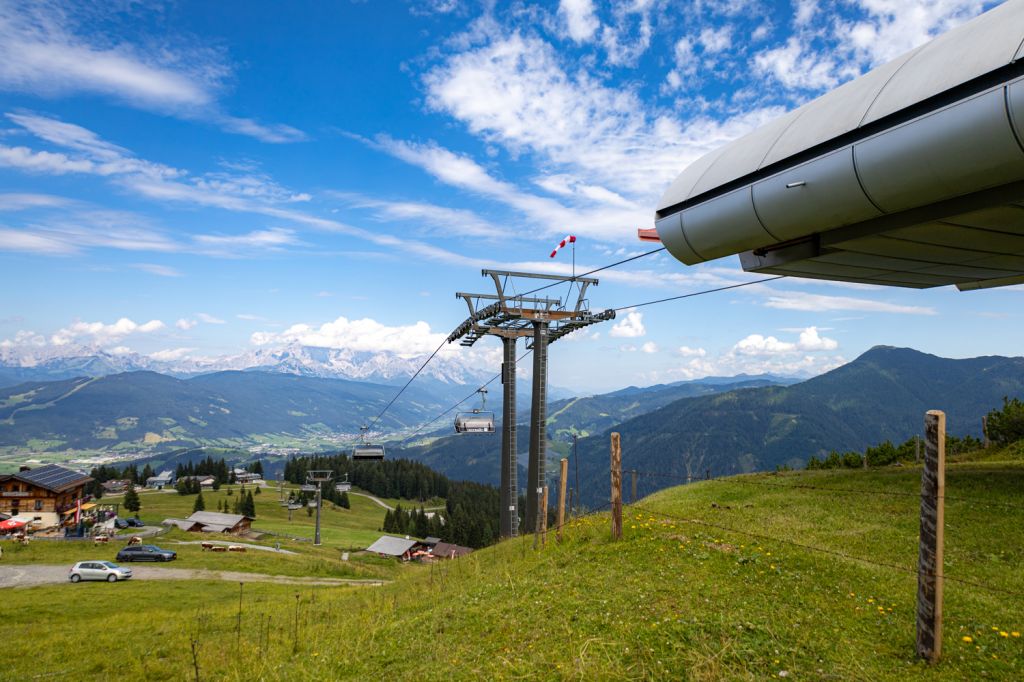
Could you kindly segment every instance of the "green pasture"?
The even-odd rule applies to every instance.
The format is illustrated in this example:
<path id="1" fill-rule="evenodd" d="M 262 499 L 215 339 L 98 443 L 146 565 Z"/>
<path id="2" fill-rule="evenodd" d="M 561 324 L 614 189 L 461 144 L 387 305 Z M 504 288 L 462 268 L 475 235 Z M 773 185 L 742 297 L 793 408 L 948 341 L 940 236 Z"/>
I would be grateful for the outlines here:
<path id="1" fill-rule="evenodd" d="M 914 655 L 919 469 L 909 466 L 866 471 L 822 471 L 748 475 L 665 490 L 626 507 L 623 539 L 611 541 L 607 511 L 571 520 L 560 543 L 551 532 L 537 550 L 532 536 L 517 538 L 457 560 L 397 573 L 393 582 L 381 588 L 293 588 L 277 585 L 245 585 L 239 621 L 239 585 L 194 582 L 42 587 L 4 591 L 8 646 L 20 655 L 3 658 L 11 680 L 43 675 L 88 678 L 194 679 L 197 664 L 201 680 L 422 679 L 426 670 L 453 679 L 704 680 L 812 679 L 816 680 L 1023 679 L 1024 663 L 1024 462 L 988 455 L 981 461 L 951 462 L 947 475 L 944 654 L 938 665 L 928 666 Z M 72 588 L 89 598 L 69 600 Z"/>

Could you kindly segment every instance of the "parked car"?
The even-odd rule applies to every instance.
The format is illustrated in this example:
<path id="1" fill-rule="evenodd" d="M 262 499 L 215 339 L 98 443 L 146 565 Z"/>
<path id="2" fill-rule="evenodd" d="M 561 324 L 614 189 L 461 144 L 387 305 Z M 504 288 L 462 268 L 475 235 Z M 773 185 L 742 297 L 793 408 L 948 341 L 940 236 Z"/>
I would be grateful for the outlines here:
<path id="1" fill-rule="evenodd" d="M 69 580 L 74 583 L 84 580 L 104 580 L 110 582 L 116 582 L 120 580 L 126 580 L 132 577 L 132 569 L 121 567 L 114 563 L 107 561 L 81 561 L 72 566 L 69 572 Z"/>
<path id="2" fill-rule="evenodd" d="M 117 561 L 131 562 L 138 561 L 171 561 L 176 559 L 176 552 L 169 550 L 162 549 L 153 545 L 130 545 L 121 549 L 116 556 Z"/>
<path id="3" fill-rule="evenodd" d="M 127 520 L 119 518 L 114 519 L 114 524 L 117 529 L 125 529 L 129 527 L 129 524 Z"/>
<path id="4" fill-rule="evenodd" d="M 126 521 L 129 527 L 134 527 L 141 528 L 145 526 L 144 522 L 138 518 L 127 518 Z"/>

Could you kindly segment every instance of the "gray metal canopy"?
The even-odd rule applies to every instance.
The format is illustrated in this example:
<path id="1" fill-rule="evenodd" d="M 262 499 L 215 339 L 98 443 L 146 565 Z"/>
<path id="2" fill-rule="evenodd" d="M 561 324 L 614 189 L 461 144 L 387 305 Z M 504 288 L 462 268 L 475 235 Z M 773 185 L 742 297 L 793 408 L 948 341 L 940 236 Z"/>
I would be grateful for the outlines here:
<path id="1" fill-rule="evenodd" d="M 1024 282 L 1024 0 L 1010 1 L 789 113 L 755 131 L 698 159 L 681 173 L 664 194 L 655 213 L 658 237 L 675 258 L 689 265 L 738 253 L 745 271 L 921 288 L 953 284 L 965 290 Z"/>

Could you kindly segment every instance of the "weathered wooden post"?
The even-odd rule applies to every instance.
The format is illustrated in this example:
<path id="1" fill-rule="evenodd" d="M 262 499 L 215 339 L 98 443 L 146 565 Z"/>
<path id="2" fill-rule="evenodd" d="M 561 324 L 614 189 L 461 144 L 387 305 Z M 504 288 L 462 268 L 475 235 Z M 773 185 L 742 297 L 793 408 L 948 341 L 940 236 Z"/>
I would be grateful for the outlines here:
<path id="1" fill-rule="evenodd" d="M 930 410 L 925 415 L 925 443 L 921 487 L 919 568 L 917 604 L 917 654 L 932 663 L 937 661 L 941 655 L 942 633 L 944 518 L 945 431 L 946 421 L 944 411 Z"/>
<path id="2" fill-rule="evenodd" d="M 566 500 L 567 479 L 568 471 L 568 459 L 563 457 L 560 461 L 560 472 L 559 493 L 557 517 L 557 527 L 556 536 L 559 543 L 562 539 L 562 528 L 564 523 Z"/>
<path id="3" fill-rule="evenodd" d="M 610 465 L 611 477 L 612 538 L 618 540 L 622 535 L 622 495 L 621 456 L 620 434 L 614 431 L 611 435 L 611 461 Z"/>
<path id="4" fill-rule="evenodd" d="M 635 503 L 637 500 L 637 481 L 638 471 L 634 469 L 631 472 L 631 503 Z"/>

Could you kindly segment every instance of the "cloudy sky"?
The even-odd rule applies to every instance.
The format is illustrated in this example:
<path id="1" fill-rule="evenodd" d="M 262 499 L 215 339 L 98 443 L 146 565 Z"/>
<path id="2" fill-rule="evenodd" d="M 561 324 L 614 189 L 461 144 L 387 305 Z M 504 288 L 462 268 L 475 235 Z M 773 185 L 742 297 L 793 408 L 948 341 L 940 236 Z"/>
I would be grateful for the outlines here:
<path id="1" fill-rule="evenodd" d="M 703 154 L 999 3 L 968 0 L 869 0 L 766 2 L 758 0 L 495 2 L 457 0 L 298 2 L 21 2 L 0 1 L 0 343 L 8 350 L 89 345 L 174 359 L 231 354 L 293 341 L 335 347 L 428 353 L 467 313 L 453 292 L 488 289 L 481 267 L 570 272 L 571 254 L 547 255 L 566 233 L 577 235 L 576 269 L 591 269 L 646 250 L 635 229 L 653 226 L 653 206 L 676 174 Z M 742 372 L 816 373 L 850 360 L 875 344 L 904 345 L 951 357 L 1019 353 L 1022 290 L 960 293 L 949 288 L 915 291 L 787 280 L 636 310 L 552 348 L 552 383 L 586 391 Z M 733 257 L 689 268 L 660 253 L 602 273 L 591 307 L 616 307 L 749 280 Z"/>

